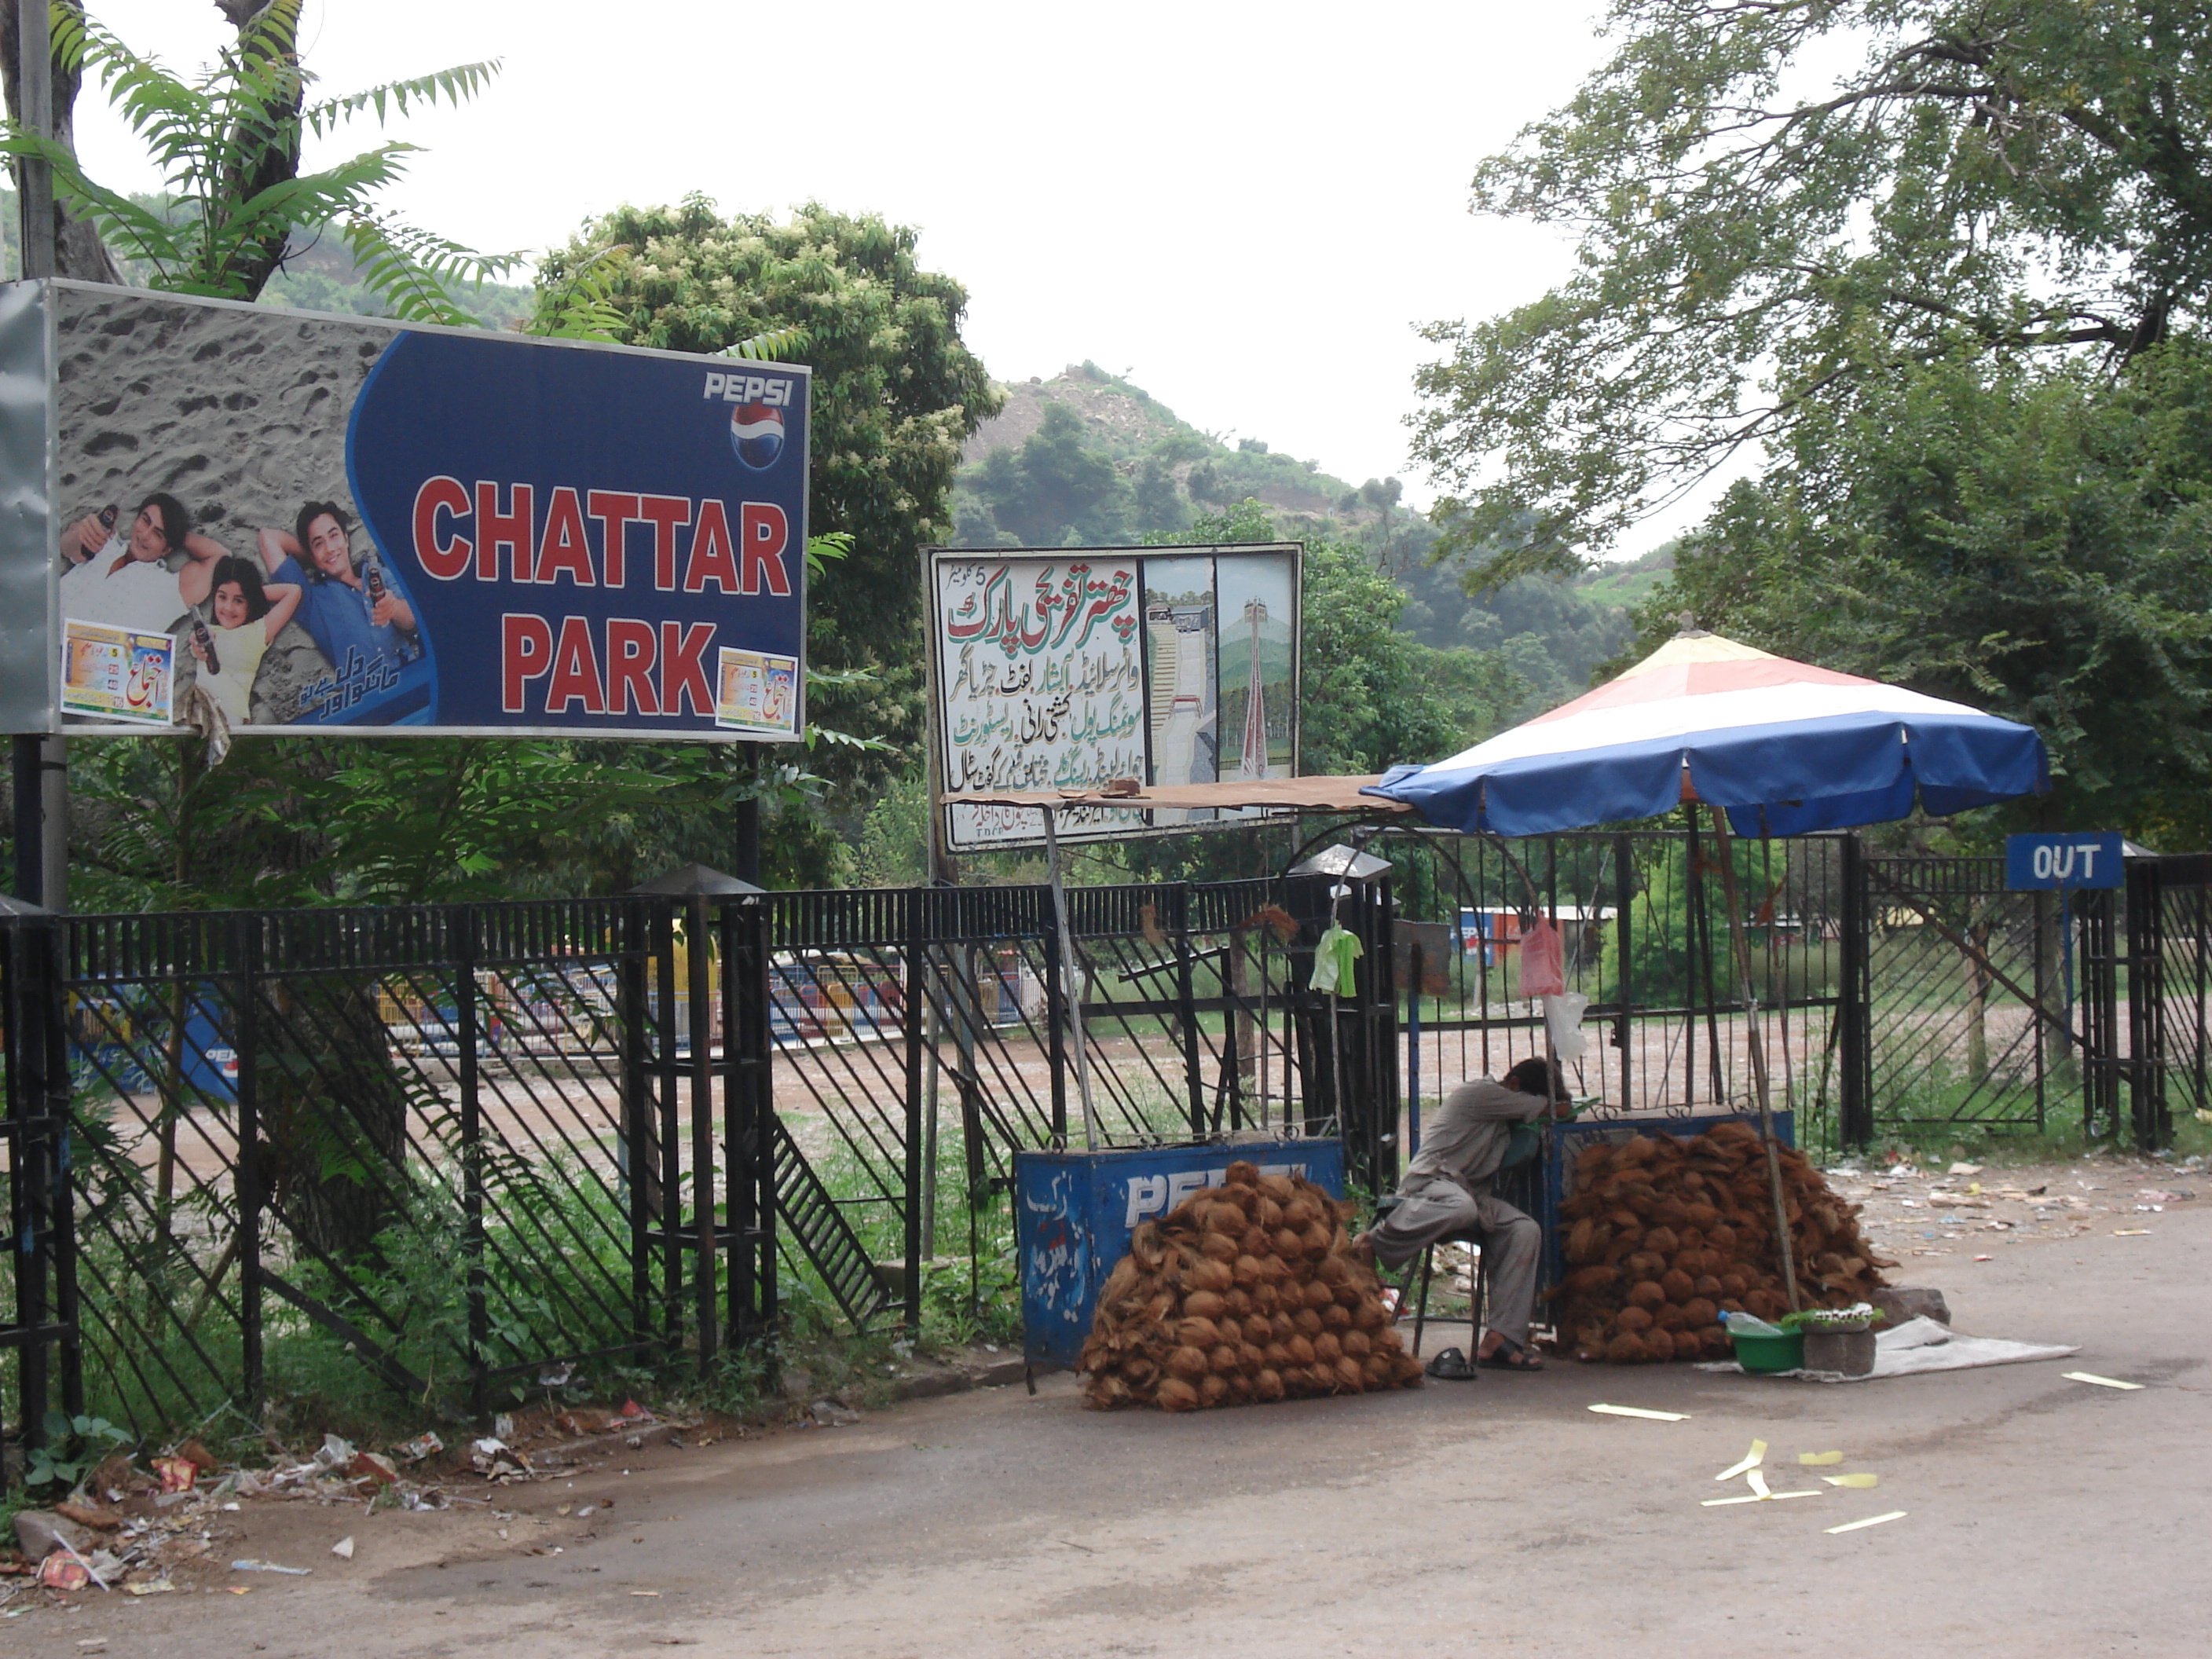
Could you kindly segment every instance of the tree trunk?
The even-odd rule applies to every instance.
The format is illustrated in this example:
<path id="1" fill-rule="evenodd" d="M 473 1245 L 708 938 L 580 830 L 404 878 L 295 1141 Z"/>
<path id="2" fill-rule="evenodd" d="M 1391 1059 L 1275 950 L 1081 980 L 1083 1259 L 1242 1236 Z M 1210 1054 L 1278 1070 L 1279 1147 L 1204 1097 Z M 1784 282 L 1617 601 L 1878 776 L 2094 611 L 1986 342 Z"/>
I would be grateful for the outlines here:
<path id="1" fill-rule="evenodd" d="M 92 224 L 76 219 L 58 198 L 53 207 L 57 240 L 57 274 L 64 277 L 117 284 L 127 280 Z M 0 0 L 0 76 L 9 116 L 20 120 L 20 70 L 16 6 L 9 0 Z M 74 106 L 82 76 L 56 64 L 52 73 L 53 139 L 74 154 Z M 78 0 L 63 0 L 74 9 L 82 10 Z"/>
<path id="2" fill-rule="evenodd" d="M 273 1212 L 301 1245 L 343 1262 L 367 1255 L 377 1233 L 398 1217 L 405 1188 L 407 1089 L 391 1056 L 374 976 L 333 973 L 301 980 L 263 982 L 263 1049 L 258 1059 L 264 1141 L 262 1155 Z"/>

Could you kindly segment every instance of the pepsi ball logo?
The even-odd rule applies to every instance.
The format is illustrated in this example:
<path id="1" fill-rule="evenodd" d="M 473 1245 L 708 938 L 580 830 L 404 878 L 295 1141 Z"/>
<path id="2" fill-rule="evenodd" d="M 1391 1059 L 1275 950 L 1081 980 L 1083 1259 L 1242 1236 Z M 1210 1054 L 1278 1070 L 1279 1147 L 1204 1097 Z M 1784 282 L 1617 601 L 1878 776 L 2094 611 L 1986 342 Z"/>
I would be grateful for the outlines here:
<path id="1" fill-rule="evenodd" d="M 784 440 L 784 428 L 781 410 L 763 403 L 754 402 L 738 405 L 732 413 L 730 425 L 732 442 L 740 462 L 750 470 L 763 471 L 772 465 L 781 455 Z"/>

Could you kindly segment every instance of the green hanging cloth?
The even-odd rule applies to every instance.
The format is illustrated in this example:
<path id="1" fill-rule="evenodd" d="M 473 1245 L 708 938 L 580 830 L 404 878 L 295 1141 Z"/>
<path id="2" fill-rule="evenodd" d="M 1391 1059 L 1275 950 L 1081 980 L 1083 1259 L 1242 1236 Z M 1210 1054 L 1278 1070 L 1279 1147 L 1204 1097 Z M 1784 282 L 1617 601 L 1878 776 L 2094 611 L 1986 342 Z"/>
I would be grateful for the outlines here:
<path id="1" fill-rule="evenodd" d="M 1355 988 L 1356 963 L 1364 952 L 1359 938 L 1333 921 L 1316 944 L 1314 966 L 1310 983 L 1311 988 L 1324 994 L 1352 995 Z"/>

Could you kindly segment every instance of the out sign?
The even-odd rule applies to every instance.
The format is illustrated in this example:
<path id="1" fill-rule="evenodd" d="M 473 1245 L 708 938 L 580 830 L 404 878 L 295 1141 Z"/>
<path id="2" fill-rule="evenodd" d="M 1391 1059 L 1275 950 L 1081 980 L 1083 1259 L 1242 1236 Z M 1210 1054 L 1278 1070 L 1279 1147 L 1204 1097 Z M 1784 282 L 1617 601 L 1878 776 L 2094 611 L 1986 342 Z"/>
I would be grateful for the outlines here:
<path id="1" fill-rule="evenodd" d="M 2007 837 L 2007 887 L 2013 890 L 2077 889 L 2117 889 L 2124 884 L 2123 839 L 2119 832 L 2079 832 L 2054 834 L 2020 834 Z"/>

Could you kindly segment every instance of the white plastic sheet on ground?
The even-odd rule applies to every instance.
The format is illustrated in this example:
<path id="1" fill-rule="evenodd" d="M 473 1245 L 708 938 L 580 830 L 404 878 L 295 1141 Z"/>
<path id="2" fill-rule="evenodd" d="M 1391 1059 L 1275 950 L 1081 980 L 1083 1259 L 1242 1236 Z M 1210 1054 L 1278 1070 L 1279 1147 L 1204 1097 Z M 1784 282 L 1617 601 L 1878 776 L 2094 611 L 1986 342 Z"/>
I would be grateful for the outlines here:
<path id="1" fill-rule="evenodd" d="M 1872 1371 L 1863 1377 L 1808 1370 L 1769 1374 L 1799 1380 L 1829 1382 L 1871 1381 L 1892 1376 L 2065 1358 L 2079 1352 L 2078 1346 L 2032 1344 L 1958 1334 L 1931 1320 L 1922 1316 L 1876 1335 L 1876 1359 Z M 1699 1364 L 1700 1370 L 1742 1374 L 1740 1364 L 1732 1360 Z"/>

